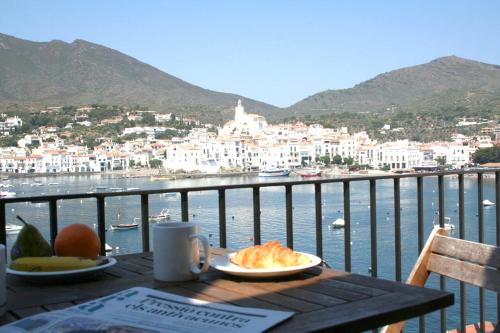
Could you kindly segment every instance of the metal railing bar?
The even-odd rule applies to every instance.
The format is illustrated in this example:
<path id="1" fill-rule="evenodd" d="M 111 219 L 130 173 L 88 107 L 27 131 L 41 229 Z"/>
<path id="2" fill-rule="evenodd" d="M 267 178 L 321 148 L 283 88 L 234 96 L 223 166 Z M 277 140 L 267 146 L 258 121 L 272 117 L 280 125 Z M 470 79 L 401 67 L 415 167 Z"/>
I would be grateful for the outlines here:
<path id="1" fill-rule="evenodd" d="M 219 241 L 220 247 L 225 248 L 227 247 L 226 222 L 226 209 L 225 190 L 221 188 L 218 192 L 218 197 L 219 219 Z"/>
<path id="2" fill-rule="evenodd" d="M 417 179 L 417 215 L 418 227 L 417 225 L 418 231 L 417 230 L 418 237 L 418 256 L 422 252 L 424 245 L 424 207 L 423 184 L 423 176 L 418 176 Z M 425 333 L 425 316 L 419 316 L 419 333 Z"/>
<path id="3" fill-rule="evenodd" d="M 256 245 L 260 245 L 261 243 L 261 221 L 260 200 L 260 188 L 258 187 L 253 187 L 253 207 L 254 229 L 254 244 Z"/>
<path id="4" fill-rule="evenodd" d="M 156 194 L 185 192 L 204 191 L 213 191 L 221 189 L 227 190 L 231 189 L 252 188 L 256 186 L 261 187 L 291 186 L 298 185 L 337 183 L 345 181 L 347 179 L 351 182 L 356 181 L 363 181 L 407 178 L 424 177 L 429 177 L 464 174 L 477 174 L 477 171 L 447 171 L 443 172 L 423 173 L 412 173 L 392 175 L 374 176 L 351 176 L 347 178 L 335 178 L 314 180 L 286 181 L 261 183 L 236 184 L 220 185 L 216 185 L 186 188 L 184 187 L 164 189 L 157 189 L 130 191 L 112 192 L 87 193 L 71 194 L 59 194 L 39 196 L 4 198 L 0 199 L 6 203 L 23 202 L 29 201 L 34 202 L 47 202 L 53 199 L 59 200 L 62 199 L 75 199 L 96 198 L 100 196 L 110 197 L 119 196 L 125 196 L 147 194 L 153 195 Z M 490 173 L 500 171 L 500 169 L 490 169 L 492 170 L 482 171 L 484 173 Z"/>
<path id="5" fill-rule="evenodd" d="M 369 183 L 370 185 L 370 229 L 371 251 L 371 275 L 376 278 L 378 274 L 377 271 L 378 266 L 377 261 L 377 233 L 376 227 L 377 223 L 376 210 L 376 183 L 375 179 L 371 179 Z"/>
<path id="6" fill-rule="evenodd" d="M 344 212 L 343 216 L 345 224 L 344 227 L 344 241 L 345 263 L 345 272 L 352 272 L 351 242 L 351 224 L 350 201 L 350 181 L 343 181 L 343 198 Z"/>
<path id="7" fill-rule="evenodd" d="M 322 239 L 323 241 L 322 230 L 322 201 L 321 184 L 315 184 L 315 205 L 316 239 L 316 255 L 321 258 L 323 258 L 323 244 Z"/>
<path id="8" fill-rule="evenodd" d="M 188 198 L 188 193 L 187 191 L 183 191 L 182 193 L 181 191 L 181 218 L 183 222 L 187 222 L 189 221 L 189 217 Z"/>
<path id="9" fill-rule="evenodd" d="M 0 227 L 0 244 L 5 245 L 6 245 L 6 227 L 5 229 L 6 223 L 6 217 L 5 202 L 1 201 L 0 202 L 0 226 L 4 226 L 2 227 Z"/>
<path id="10" fill-rule="evenodd" d="M 105 197 L 103 196 L 98 196 L 97 199 L 97 218 L 98 234 L 101 241 L 100 255 L 104 256 L 105 254 L 106 235 L 105 216 Z"/>
<path id="11" fill-rule="evenodd" d="M 478 185 L 477 193 L 477 197 L 478 201 L 477 205 L 478 211 L 478 239 L 479 243 L 484 243 L 484 217 L 483 204 L 482 206 L 483 200 L 483 177 L 482 173 L 478 173 L 477 178 L 477 187 Z M 483 288 L 479 288 L 479 327 L 481 332 L 485 332 L 485 296 Z"/>
<path id="12" fill-rule="evenodd" d="M 146 194 L 142 194 L 141 197 L 141 212 L 142 234 L 142 244 L 143 252 L 149 252 L 150 248 L 149 235 L 149 196 Z"/>
<path id="13" fill-rule="evenodd" d="M 459 239 L 465 239 L 465 220 L 464 207 L 465 203 L 464 196 L 464 175 L 458 175 L 458 198 L 459 230 Z M 461 313 L 460 328 L 461 332 L 466 332 L 466 328 L 467 324 L 466 315 L 467 311 L 466 306 L 466 290 L 465 283 L 461 281 L 460 284 L 460 315 Z"/>
<path id="14" fill-rule="evenodd" d="M 438 190 L 439 204 L 438 202 L 439 210 L 439 226 L 444 229 L 444 220 L 445 214 L 444 209 L 445 205 L 444 192 L 444 176 L 439 174 L 438 179 Z M 446 313 L 446 309 L 440 309 L 440 329 L 442 333 L 446 332 L 447 323 Z M 446 281 L 444 276 L 440 274 L 440 290 L 446 290 Z"/>
<path id="15" fill-rule="evenodd" d="M 285 186 L 286 208 L 286 234 L 287 246 L 291 249 L 293 249 L 293 215 L 292 194 L 292 187 L 291 185 L 287 185 Z"/>
<path id="16" fill-rule="evenodd" d="M 54 247 L 55 239 L 57 235 L 58 231 L 58 226 L 57 205 L 57 200 L 53 200 L 49 201 L 49 211 L 50 231 L 50 244 L 53 251 L 54 251 Z"/>
<path id="17" fill-rule="evenodd" d="M 395 277 L 396 281 L 401 282 L 402 278 L 401 259 L 401 218 L 400 195 L 400 179 L 394 179 L 394 219 L 395 241 Z"/>

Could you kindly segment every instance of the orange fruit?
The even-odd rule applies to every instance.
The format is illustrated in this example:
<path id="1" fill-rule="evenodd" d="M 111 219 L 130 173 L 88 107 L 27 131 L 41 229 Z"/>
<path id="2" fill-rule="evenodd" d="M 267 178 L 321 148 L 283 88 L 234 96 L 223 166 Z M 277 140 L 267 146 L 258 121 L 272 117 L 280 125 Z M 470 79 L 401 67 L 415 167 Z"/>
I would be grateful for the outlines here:
<path id="1" fill-rule="evenodd" d="M 56 235 L 54 246 L 55 252 L 57 256 L 68 256 L 81 257 L 95 260 L 99 254 L 101 244 L 98 236 L 92 228 L 84 224 L 76 223 L 77 224 L 72 224 L 65 227 Z"/>

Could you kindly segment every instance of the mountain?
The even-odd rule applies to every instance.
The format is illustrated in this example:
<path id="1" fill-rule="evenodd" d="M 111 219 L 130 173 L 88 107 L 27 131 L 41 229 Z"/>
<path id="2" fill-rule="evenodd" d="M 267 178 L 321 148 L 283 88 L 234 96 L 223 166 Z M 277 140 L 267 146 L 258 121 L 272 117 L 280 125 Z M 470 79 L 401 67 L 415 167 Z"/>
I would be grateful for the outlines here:
<path id="1" fill-rule="evenodd" d="M 416 66 L 404 68 L 381 74 L 352 88 L 339 90 L 327 90 L 308 97 L 290 107 L 289 111 L 295 115 L 314 114 L 329 114 L 333 112 L 370 112 L 388 110 L 400 110 L 413 112 L 424 111 L 437 111 L 449 108 L 464 107 L 470 110 L 475 109 L 489 109 L 500 112 L 500 66 L 483 63 L 454 56 L 449 56 L 436 59 L 428 63 Z"/>
<path id="2" fill-rule="evenodd" d="M 220 118 L 227 119 L 231 117 L 237 101 L 241 97 L 248 111 L 269 116 L 282 112 L 279 108 L 237 95 L 212 91 L 195 86 L 117 51 L 100 45 L 81 40 L 68 43 L 62 41 L 38 42 L 27 41 L 0 33 L 0 106 L 16 105 L 28 107 L 63 105 L 78 105 L 95 103 L 128 106 L 142 105 L 160 111 L 180 112 L 213 120 Z"/>

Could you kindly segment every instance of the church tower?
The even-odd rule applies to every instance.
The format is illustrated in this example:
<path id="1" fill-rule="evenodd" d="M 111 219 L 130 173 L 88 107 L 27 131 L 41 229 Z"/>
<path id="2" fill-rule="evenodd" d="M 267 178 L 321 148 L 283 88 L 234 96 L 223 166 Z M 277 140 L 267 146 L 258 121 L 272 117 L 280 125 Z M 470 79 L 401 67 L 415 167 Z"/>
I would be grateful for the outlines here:
<path id="1" fill-rule="evenodd" d="M 236 124 L 240 124 L 240 125 L 246 122 L 246 114 L 244 110 L 244 107 L 242 106 L 241 99 L 239 99 L 238 102 L 237 106 L 235 108 L 235 117 L 234 119 Z"/>

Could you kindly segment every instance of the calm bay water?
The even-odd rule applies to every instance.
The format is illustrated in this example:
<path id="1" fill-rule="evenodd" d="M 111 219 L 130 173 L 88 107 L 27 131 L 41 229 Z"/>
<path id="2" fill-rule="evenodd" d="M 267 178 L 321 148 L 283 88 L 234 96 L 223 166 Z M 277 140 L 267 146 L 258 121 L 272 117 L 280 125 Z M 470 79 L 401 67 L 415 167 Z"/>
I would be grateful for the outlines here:
<path id="1" fill-rule="evenodd" d="M 257 177 L 214 178 L 152 181 L 148 178 L 116 178 L 96 175 L 92 176 L 70 176 L 9 179 L 3 182 L 15 185 L 11 190 L 22 196 L 52 194 L 83 193 L 96 190 L 96 186 L 104 186 L 108 188 L 131 188 L 150 189 L 188 187 L 211 185 L 251 183 L 267 181 Z M 370 264 L 370 232 L 369 183 L 365 181 L 351 182 L 352 272 L 369 275 Z M 393 181 L 389 180 L 377 181 L 377 204 L 378 276 L 390 279 L 395 279 Z M 226 191 L 227 238 L 228 248 L 238 248 L 253 245 L 253 201 L 251 188 Z M 327 226 L 337 218 L 343 217 L 343 203 L 342 184 L 323 184 L 323 238 L 324 258 L 333 268 L 344 269 L 344 229 L 329 230 Z M 417 240 L 417 208 L 416 179 L 401 179 L 401 219 L 403 280 L 407 277 L 418 255 Z M 314 185 L 293 186 L 293 225 L 294 249 L 301 251 L 315 253 L 315 228 Z M 261 223 L 262 241 L 278 239 L 286 243 L 285 193 L 283 186 L 261 189 Z M 191 221 L 200 223 L 203 234 L 208 235 L 213 245 L 218 247 L 218 199 L 216 191 L 189 193 L 189 212 Z M 58 216 L 60 228 L 65 225 L 78 222 L 93 226 L 97 220 L 96 203 L 94 199 L 59 201 Z M 37 226 L 48 240 L 49 236 L 49 213 L 48 204 L 40 203 L 7 204 L 7 222 L 18 224 L 15 216 L 20 215 Z M 137 196 L 106 198 L 106 224 L 130 223 L 140 215 L 140 198 Z M 478 236 L 477 177 L 465 177 L 465 204 L 466 238 L 477 242 Z M 141 229 L 125 231 L 107 231 L 107 242 L 113 249 L 113 254 L 122 254 L 141 251 Z M 432 220 L 438 208 L 437 177 L 425 177 L 424 185 L 425 238 L 432 229 Z M 445 177 L 445 216 L 458 228 L 458 177 Z M 180 196 L 152 195 L 150 199 L 150 214 L 157 214 L 164 208 L 169 208 L 173 220 L 181 220 Z M 448 309 L 448 327 L 458 327 L 460 323 L 458 283 L 448 278 L 447 288 L 456 293 L 454 306 Z M 467 322 L 477 322 L 479 318 L 478 289 L 468 286 L 467 291 Z M 495 244 L 495 206 L 484 207 L 484 218 L 485 242 Z M 486 318 L 496 323 L 496 294 L 486 291 Z M 489 175 L 484 180 L 484 198 L 495 202 L 495 179 Z M 439 332 L 439 312 L 426 317 L 429 332 Z M 17 235 L 9 235 L 7 239 L 8 249 L 12 246 Z M 438 286 L 438 279 L 432 276 L 428 286 Z M 406 331 L 415 331 L 415 321 L 411 321 Z M 33 186 L 38 181 L 42 186 Z M 458 236 L 458 229 L 452 235 Z M 275 178 L 269 181 L 282 180 Z"/>

